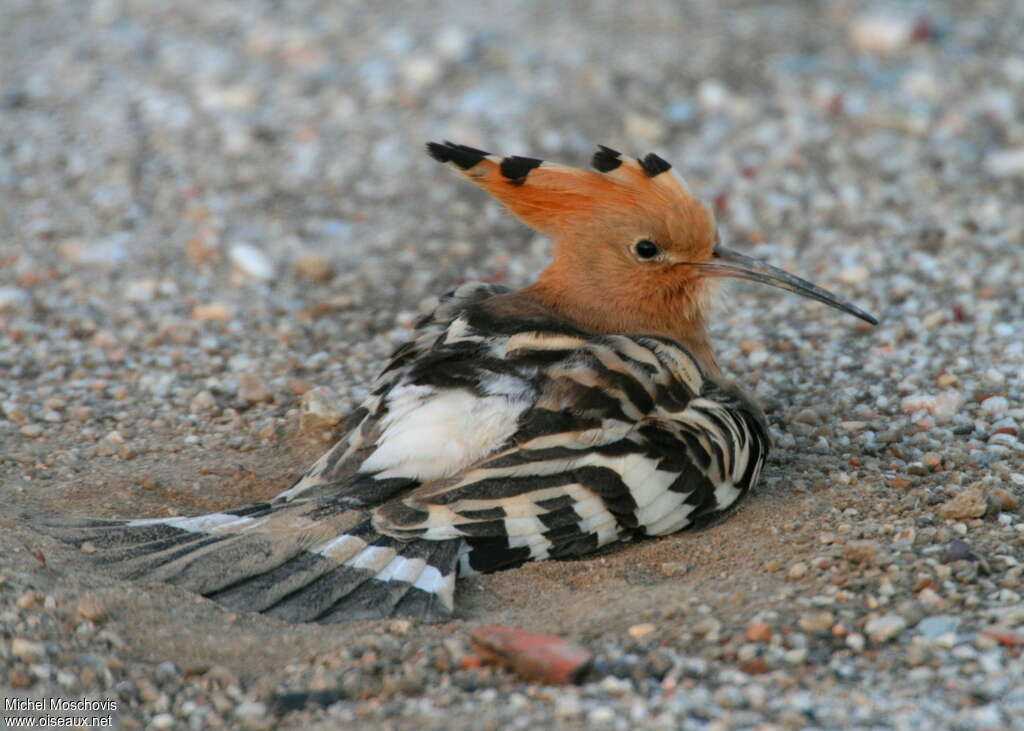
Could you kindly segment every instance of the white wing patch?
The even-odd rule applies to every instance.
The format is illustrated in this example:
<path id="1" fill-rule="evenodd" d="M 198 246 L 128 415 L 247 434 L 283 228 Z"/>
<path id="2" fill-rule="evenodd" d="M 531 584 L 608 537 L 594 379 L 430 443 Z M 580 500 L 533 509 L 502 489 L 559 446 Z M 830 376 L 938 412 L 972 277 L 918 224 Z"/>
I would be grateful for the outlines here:
<path id="1" fill-rule="evenodd" d="M 255 523 L 255 519 L 250 517 L 241 517 L 229 514 L 214 513 L 192 517 L 182 517 L 132 520 L 125 523 L 126 527 L 139 527 L 151 525 L 165 525 L 195 533 L 216 533 L 237 530 L 243 526 Z"/>
<path id="2" fill-rule="evenodd" d="M 499 448 L 516 432 L 519 415 L 530 405 L 534 397 L 532 387 L 524 380 L 506 379 L 499 388 L 500 395 L 482 397 L 464 390 L 439 390 L 433 387 L 410 384 L 398 385 L 388 396 L 389 413 L 381 421 L 382 431 L 375 450 L 360 466 L 360 472 L 375 474 L 377 478 L 406 477 L 427 481 L 445 478 L 458 473 Z"/>

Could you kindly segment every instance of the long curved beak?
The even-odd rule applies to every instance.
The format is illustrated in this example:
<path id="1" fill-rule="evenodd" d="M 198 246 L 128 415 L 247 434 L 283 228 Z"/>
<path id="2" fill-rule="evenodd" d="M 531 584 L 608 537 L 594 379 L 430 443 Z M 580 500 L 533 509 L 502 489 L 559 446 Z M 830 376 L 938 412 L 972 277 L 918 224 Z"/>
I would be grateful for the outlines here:
<path id="1" fill-rule="evenodd" d="M 720 246 L 716 246 L 712 253 L 712 258 L 708 262 L 691 265 L 698 267 L 702 273 L 711 276 L 739 278 L 771 285 L 818 301 L 855 316 L 873 325 L 879 324 L 877 319 L 854 305 L 839 298 L 834 294 L 805 280 L 766 263 Z"/>

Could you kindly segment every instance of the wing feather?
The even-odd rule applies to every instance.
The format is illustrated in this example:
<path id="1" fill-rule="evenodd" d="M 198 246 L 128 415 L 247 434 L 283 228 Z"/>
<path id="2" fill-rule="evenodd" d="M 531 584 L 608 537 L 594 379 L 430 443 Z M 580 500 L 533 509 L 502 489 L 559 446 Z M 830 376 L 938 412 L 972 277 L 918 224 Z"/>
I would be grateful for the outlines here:
<path id="1" fill-rule="evenodd" d="M 729 508 L 749 488 L 760 469 L 766 437 L 757 409 L 733 391 L 703 377 L 692 357 L 683 349 L 663 339 L 651 337 L 601 336 L 592 338 L 536 375 L 537 402 L 523 413 L 508 446 L 449 480 L 428 482 L 374 510 L 373 522 L 378 531 L 408 540 L 418 537 L 439 540 L 462 537 L 470 547 L 459 566 L 461 571 L 491 570 L 531 559 L 577 555 L 635 535 L 662 535 L 681 529 L 697 517 Z M 663 409 L 660 393 L 673 392 Z M 527 344 L 533 339 L 519 335 L 517 342 Z"/>

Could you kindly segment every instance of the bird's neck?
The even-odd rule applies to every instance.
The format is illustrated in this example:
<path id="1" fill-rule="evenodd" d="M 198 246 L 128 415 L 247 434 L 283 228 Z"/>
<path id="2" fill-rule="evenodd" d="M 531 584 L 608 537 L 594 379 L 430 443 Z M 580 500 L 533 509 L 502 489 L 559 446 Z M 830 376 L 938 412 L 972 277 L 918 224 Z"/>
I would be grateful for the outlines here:
<path id="1" fill-rule="evenodd" d="M 687 299 L 641 296 L 623 297 L 622 293 L 610 292 L 586 286 L 566 287 L 562 276 L 552 267 L 545 271 L 537 282 L 516 294 L 586 331 L 598 333 L 646 334 L 659 335 L 673 339 L 688 349 L 708 376 L 722 376 L 707 333 L 706 322 L 702 314 Z"/>

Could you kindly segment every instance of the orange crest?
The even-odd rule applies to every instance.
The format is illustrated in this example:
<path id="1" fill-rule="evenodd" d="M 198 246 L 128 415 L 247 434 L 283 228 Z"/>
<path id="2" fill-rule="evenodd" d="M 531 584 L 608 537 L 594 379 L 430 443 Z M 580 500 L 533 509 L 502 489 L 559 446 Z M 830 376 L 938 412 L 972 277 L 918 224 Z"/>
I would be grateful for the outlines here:
<path id="1" fill-rule="evenodd" d="M 650 238 L 667 250 L 674 250 L 683 257 L 699 261 L 709 257 L 715 238 L 714 219 L 709 209 L 691 193 L 669 163 L 652 153 L 636 161 L 602 145 L 592 158 L 595 172 L 526 157 L 512 156 L 502 158 L 467 146 L 446 142 L 427 144 L 428 153 L 439 161 L 453 164 L 469 179 L 498 199 L 515 215 L 530 227 L 558 241 L 573 239 L 608 241 L 611 235 L 629 245 L 629 237 Z"/>

